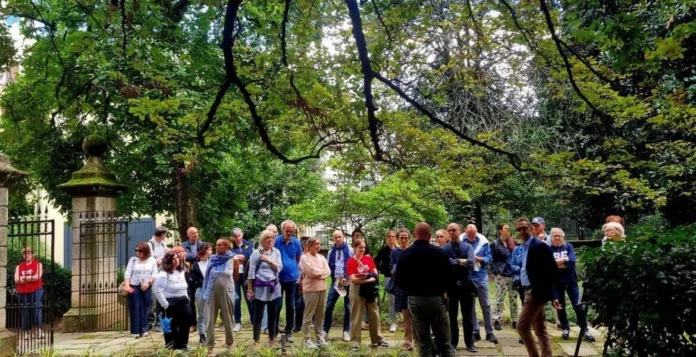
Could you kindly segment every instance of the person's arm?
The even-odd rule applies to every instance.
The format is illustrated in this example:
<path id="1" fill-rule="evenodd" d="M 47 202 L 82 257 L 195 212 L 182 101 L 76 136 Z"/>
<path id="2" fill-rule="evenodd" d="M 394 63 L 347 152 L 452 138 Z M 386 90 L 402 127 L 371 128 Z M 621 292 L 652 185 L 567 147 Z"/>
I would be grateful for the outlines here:
<path id="1" fill-rule="evenodd" d="M 128 263 L 127 266 L 124 276 L 125 287 L 129 287 L 130 286 L 130 282 L 132 275 L 134 267 L 134 258 L 131 258 Z"/>
<path id="2" fill-rule="evenodd" d="M 466 261 L 463 265 L 468 266 L 466 267 L 472 268 L 474 267 L 475 257 L 473 246 L 469 244 L 467 252 L 467 257 Z"/>
<path id="3" fill-rule="evenodd" d="M 240 274 L 239 268 L 240 266 L 240 261 L 236 259 L 232 259 L 234 260 L 233 265 L 233 278 L 235 282 L 238 281 Z"/>
<path id="4" fill-rule="evenodd" d="M 516 259 L 515 258 L 518 251 L 519 247 L 516 247 L 513 251 L 509 256 L 508 258 L 508 262 L 511 268 L 514 273 L 519 273 L 521 269 L 521 266 L 517 265 Z"/>
<path id="5" fill-rule="evenodd" d="M 186 252 L 186 261 L 190 263 L 191 263 L 195 262 L 196 256 L 192 253 L 191 244 L 189 241 L 188 244 L 184 246 L 184 248 Z"/>
<path id="6" fill-rule="evenodd" d="M 397 265 L 398 261 L 398 253 L 397 248 L 396 248 L 392 250 L 390 256 L 390 269 L 393 275 L 394 274 L 395 274 L 398 267 Z"/>
<path id="7" fill-rule="evenodd" d="M 567 259 L 564 264 L 566 268 L 575 268 L 576 264 L 576 257 L 574 251 L 574 249 L 572 245 L 568 243 L 566 243 L 568 255 Z"/>
<path id="8" fill-rule="evenodd" d="M 14 275 L 14 280 L 15 284 L 19 284 L 20 282 L 19 269 L 19 265 L 18 265 L 15 270 Z"/>
<path id="9" fill-rule="evenodd" d="M 486 267 L 490 263 L 492 259 L 492 255 L 490 247 L 490 244 L 486 244 L 482 247 L 481 252 L 481 257 L 482 259 L 480 263 L 482 268 Z"/>
<path id="10" fill-rule="evenodd" d="M 158 273 L 154 286 L 154 293 L 157 300 L 162 307 L 162 308 L 166 310 L 168 308 L 169 304 L 167 300 L 164 295 L 164 290 L 167 285 L 167 274 L 164 270 L 163 272 Z"/>
<path id="11" fill-rule="evenodd" d="M 323 280 L 327 278 L 331 275 L 330 267 L 328 265 L 328 261 L 322 256 L 324 255 L 319 255 L 323 270 L 322 275 L 318 278 Z"/>

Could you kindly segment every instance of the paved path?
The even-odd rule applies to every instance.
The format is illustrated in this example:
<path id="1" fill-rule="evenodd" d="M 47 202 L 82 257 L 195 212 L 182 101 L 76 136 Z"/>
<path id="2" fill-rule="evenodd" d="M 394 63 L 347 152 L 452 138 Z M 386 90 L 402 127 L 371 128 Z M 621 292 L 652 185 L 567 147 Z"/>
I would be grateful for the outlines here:
<path id="1" fill-rule="evenodd" d="M 136 339 L 125 332 L 96 332 L 90 333 L 55 334 L 54 350 L 60 356 L 169 356 L 175 354 L 162 354 L 163 338 L 161 333 L 154 333 L 144 338 Z M 522 345 L 518 343 L 518 335 L 509 327 L 504 327 L 502 331 L 495 331 L 500 343 L 496 345 L 486 341 L 477 341 L 478 353 L 468 353 L 461 345 L 457 352 L 457 356 L 526 356 L 526 351 Z M 216 334 L 216 355 L 235 356 L 254 356 L 251 349 L 245 346 L 251 346 L 251 331 L 250 326 L 245 326 L 241 332 L 235 334 L 235 344 L 237 348 L 230 353 L 225 351 L 223 341 L 225 335 L 221 332 Z M 571 332 L 571 339 L 565 341 L 561 339 L 561 331 L 549 325 L 549 330 L 552 336 L 554 356 L 573 356 L 579 330 L 575 326 Z M 334 356 L 341 357 L 347 354 L 336 351 L 349 351 L 349 344 L 342 341 L 339 328 L 334 328 L 328 340 L 331 344 L 331 348 L 320 354 L 308 354 L 312 356 Z M 600 356 L 603 340 L 600 331 L 592 330 L 593 335 L 598 339 L 594 344 L 583 341 L 579 356 Z M 189 344 L 193 349 L 189 356 L 206 356 L 206 350 L 198 345 L 198 334 L 193 332 Z M 362 354 L 381 356 L 416 356 L 416 354 L 398 354 L 395 349 L 378 349 Z M 395 333 L 383 332 L 386 340 L 396 346 L 403 337 L 402 330 Z M 291 344 L 287 351 L 287 355 L 292 356 L 308 355 L 293 349 L 301 340 L 301 334 L 295 334 L 295 343 Z M 363 331 L 363 344 L 367 344 L 369 337 L 367 331 Z M 262 344 L 267 339 L 262 338 Z"/>

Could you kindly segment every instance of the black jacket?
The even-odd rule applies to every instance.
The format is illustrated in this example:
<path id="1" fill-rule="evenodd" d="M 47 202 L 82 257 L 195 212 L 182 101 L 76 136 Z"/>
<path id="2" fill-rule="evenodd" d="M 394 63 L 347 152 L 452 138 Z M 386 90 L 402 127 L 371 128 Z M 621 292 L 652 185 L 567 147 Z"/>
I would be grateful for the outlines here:
<path id="1" fill-rule="evenodd" d="M 196 288 L 202 288 L 205 274 L 206 273 L 201 271 L 197 261 L 191 265 L 192 267 L 191 272 L 189 276 L 189 287 L 195 294 Z"/>
<path id="2" fill-rule="evenodd" d="M 450 288 L 454 280 L 454 273 L 447 256 L 441 248 L 431 245 L 428 241 L 416 240 L 412 245 L 401 253 L 399 257 L 395 275 L 395 285 L 406 291 L 407 296 L 435 297 L 444 295 Z"/>
<path id="3" fill-rule="evenodd" d="M 391 277 L 392 275 L 390 264 L 390 257 L 392 249 L 388 245 L 384 245 L 378 252 L 374 260 L 375 263 L 380 274 L 384 275 L 386 277 Z"/>
<path id="4" fill-rule="evenodd" d="M 557 266 L 550 247 L 544 242 L 536 238 L 529 238 L 534 240 L 530 244 L 526 264 L 527 275 L 529 279 L 532 288 L 531 292 L 535 301 L 546 302 L 558 299 L 555 287 L 558 283 L 559 279 L 559 270 Z"/>

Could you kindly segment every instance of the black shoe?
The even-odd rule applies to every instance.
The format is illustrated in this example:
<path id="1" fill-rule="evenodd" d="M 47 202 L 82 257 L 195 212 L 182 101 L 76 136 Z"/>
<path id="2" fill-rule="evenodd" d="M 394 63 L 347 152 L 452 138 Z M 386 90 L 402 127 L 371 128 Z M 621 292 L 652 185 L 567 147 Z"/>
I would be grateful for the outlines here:
<path id="1" fill-rule="evenodd" d="M 500 322 L 496 320 L 494 323 L 494 329 L 499 331 L 502 330 Z"/>
<path id="2" fill-rule="evenodd" d="M 595 342 L 595 338 L 591 335 L 589 331 L 586 331 L 583 337 L 585 340 L 586 341 L 591 342 Z"/>
<path id="3" fill-rule="evenodd" d="M 522 338 L 519 338 L 519 342 L 520 344 L 524 344 L 524 342 Z"/>
<path id="4" fill-rule="evenodd" d="M 294 333 L 299 333 L 301 330 L 301 328 L 296 327 L 291 331 Z"/>
<path id="5" fill-rule="evenodd" d="M 515 321 L 513 322 L 512 323 L 512 328 L 515 329 L 516 329 L 517 325 L 517 322 Z"/>
<path id="6" fill-rule="evenodd" d="M 473 346 L 467 346 L 466 349 L 468 351 L 474 353 L 478 352 L 478 350 L 476 346 L 472 345 Z"/>
<path id="7" fill-rule="evenodd" d="M 497 339 L 493 333 L 489 334 L 487 334 L 486 340 L 495 344 L 498 344 L 498 340 Z"/>
<path id="8" fill-rule="evenodd" d="M 480 341 L 481 340 L 481 336 L 480 333 L 474 333 L 473 335 L 473 339 L 476 343 L 476 341 Z"/>
<path id="9" fill-rule="evenodd" d="M 206 335 L 205 334 L 201 334 L 199 335 L 200 339 L 200 341 L 199 339 L 200 344 L 205 344 L 207 342 L 206 337 Z"/>
<path id="10" fill-rule="evenodd" d="M 567 340 L 569 339 L 569 331 L 568 329 L 564 329 L 562 333 L 562 339 Z"/>

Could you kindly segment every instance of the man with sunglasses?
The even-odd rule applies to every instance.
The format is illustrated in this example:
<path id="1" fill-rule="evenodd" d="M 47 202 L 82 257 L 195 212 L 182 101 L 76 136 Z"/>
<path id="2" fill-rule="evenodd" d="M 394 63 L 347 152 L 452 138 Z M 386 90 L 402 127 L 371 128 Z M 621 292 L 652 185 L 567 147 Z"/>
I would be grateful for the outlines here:
<path id="1" fill-rule="evenodd" d="M 552 352 L 549 336 L 546 328 L 544 308 L 548 301 L 552 301 L 553 307 L 557 310 L 561 309 L 555 287 L 558 282 L 558 268 L 549 246 L 534 236 L 530 221 L 525 218 L 520 218 L 515 223 L 515 229 L 523 242 L 521 246 L 522 252 L 522 265 L 520 271 L 520 281 L 525 295 L 523 307 L 517 325 L 517 330 L 522 339 L 530 357 L 552 357 Z M 541 348 L 541 356 L 538 351 L 531 332 L 533 327 Z"/>
<path id="2" fill-rule="evenodd" d="M 474 322 L 471 314 L 473 310 L 474 296 L 477 292 L 471 277 L 471 273 L 475 260 L 473 247 L 464 240 L 460 240 L 461 228 L 457 223 L 452 223 L 447 226 L 447 231 L 450 237 L 450 241 L 442 246 L 442 248 L 447 256 L 454 271 L 455 280 L 448 291 L 449 304 L 448 308 L 449 312 L 451 339 L 452 348 L 456 351 L 459 341 L 459 330 L 457 318 L 459 312 L 459 308 L 461 308 L 463 320 L 464 340 L 467 351 L 472 352 L 479 352 L 474 343 L 473 336 Z"/>

